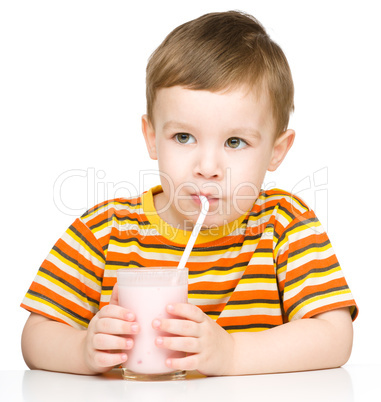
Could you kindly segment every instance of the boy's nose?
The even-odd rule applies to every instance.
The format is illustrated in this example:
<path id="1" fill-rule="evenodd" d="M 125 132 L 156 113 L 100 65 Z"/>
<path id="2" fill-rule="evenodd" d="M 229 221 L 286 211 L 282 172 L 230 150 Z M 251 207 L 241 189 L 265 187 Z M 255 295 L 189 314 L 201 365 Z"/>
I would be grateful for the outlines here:
<path id="1" fill-rule="evenodd" d="M 195 175 L 201 177 L 201 176 L 206 179 L 218 179 L 222 177 L 223 173 L 222 162 L 215 153 L 210 151 L 199 153 L 198 155 L 197 162 L 195 166 L 194 171 Z"/>

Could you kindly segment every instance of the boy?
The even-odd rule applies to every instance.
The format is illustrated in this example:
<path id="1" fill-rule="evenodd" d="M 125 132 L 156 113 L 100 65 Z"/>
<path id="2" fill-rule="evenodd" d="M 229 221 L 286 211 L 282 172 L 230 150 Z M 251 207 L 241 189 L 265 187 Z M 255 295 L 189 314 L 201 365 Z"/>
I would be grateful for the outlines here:
<path id="1" fill-rule="evenodd" d="M 287 61 L 282 51 L 268 36 L 263 28 L 253 17 L 237 12 L 208 14 L 175 29 L 152 55 L 147 67 L 147 114 L 142 119 L 142 128 L 150 157 L 158 160 L 162 184 L 136 198 L 111 200 L 98 205 L 76 220 L 54 247 L 42 265 L 22 304 L 31 314 L 25 326 L 22 341 L 24 357 L 29 367 L 84 374 L 102 373 L 126 361 L 134 342 L 130 336 L 139 333 L 138 317 L 117 305 L 116 270 L 120 268 L 154 266 L 177 266 L 200 210 L 199 194 L 209 199 L 210 209 L 189 260 L 189 303 L 166 306 L 173 319 L 155 319 L 151 325 L 169 334 L 156 339 L 156 346 L 187 352 L 187 357 L 167 360 L 166 364 L 173 369 L 197 370 L 206 375 L 232 375 L 307 370 L 341 366 L 349 359 L 352 345 L 352 320 L 357 316 L 357 308 L 327 236 L 313 212 L 300 199 L 280 190 L 260 191 L 266 170 L 277 170 L 292 145 L 296 133 L 286 127 L 293 107 L 293 83 Z"/>

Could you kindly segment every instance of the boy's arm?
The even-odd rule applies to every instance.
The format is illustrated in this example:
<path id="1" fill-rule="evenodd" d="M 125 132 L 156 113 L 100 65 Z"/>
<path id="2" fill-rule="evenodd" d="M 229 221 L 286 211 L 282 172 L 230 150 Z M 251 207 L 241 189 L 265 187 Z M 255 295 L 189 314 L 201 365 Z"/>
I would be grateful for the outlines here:
<path id="1" fill-rule="evenodd" d="M 269 330 L 253 333 L 233 333 L 234 343 L 233 370 L 238 374 L 251 372 L 262 373 L 300 371 L 306 370 L 332 368 L 344 365 L 350 357 L 352 347 L 353 335 L 352 319 L 348 307 L 323 313 L 309 319 L 299 319 Z"/>
<path id="2" fill-rule="evenodd" d="M 105 372 L 127 360 L 127 354 L 121 350 L 127 350 L 132 348 L 133 340 L 125 335 L 138 333 L 139 329 L 133 313 L 115 304 L 113 299 L 117 298 L 117 292 L 114 292 L 110 304 L 101 309 L 92 319 L 87 330 L 80 330 L 60 322 L 55 321 L 41 315 L 32 312 L 25 325 L 22 337 L 22 351 L 26 364 L 32 369 L 40 369 L 81 374 L 95 374 Z"/>
<path id="3" fill-rule="evenodd" d="M 173 334 L 182 335 L 182 337 L 173 337 L 159 338 L 157 344 L 170 349 L 186 351 L 191 354 L 184 358 L 168 360 L 167 364 L 173 368 L 190 370 L 195 369 L 207 375 L 236 375 L 298 371 L 338 367 L 346 363 L 350 356 L 353 338 L 352 321 L 348 308 L 339 309 L 320 314 L 312 318 L 293 321 L 268 330 L 257 332 L 240 332 L 229 334 L 196 307 L 191 305 L 178 304 L 172 309 L 171 313 L 188 320 L 181 320 L 174 319 L 163 320 L 155 327 Z M 159 322 L 155 321 L 154 326 Z"/>
<path id="4" fill-rule="evenodd" d="M 31 313 L 24 327 L 22 338 L 22 349 L 24 360 L 30 369 L 41 369 L 55 371 L 88 374 L 92 374 L 90 368 L 86 365 L 84 357 L 83 346 L 86 335 L 86 331 L 82 331 L 35 313 Z"/>

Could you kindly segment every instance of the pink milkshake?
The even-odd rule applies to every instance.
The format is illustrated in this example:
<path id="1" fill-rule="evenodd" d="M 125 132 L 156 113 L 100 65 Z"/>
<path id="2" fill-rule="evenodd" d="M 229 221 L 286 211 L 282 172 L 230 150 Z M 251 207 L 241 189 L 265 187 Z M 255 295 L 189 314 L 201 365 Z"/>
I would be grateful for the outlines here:
<path id="1" fill-rule="evenodd" d="M 164 332 L 152 329 L 152 321 L 156 318 L 172 318 L 166 312 L 167 304 L 188 303 L 188 269 L 159 268 L 140 268 L 122 269 L 117 271 L 119 298 L 119 305 L 129 309 L 134 312 L 140 327 L 139 334 L 132 336 L 134 340 L 134 347 L 128 353 L 128 360 L 123 366 L 123 378 L 128 379 L 148 380 L 184 378 L 185 371 L 174 371 L 165 365 L 166 358 L 183 357 L 184 353 L 160 348 L 155 345 L 155 339 L 159 336 L 167 336 Z"/>

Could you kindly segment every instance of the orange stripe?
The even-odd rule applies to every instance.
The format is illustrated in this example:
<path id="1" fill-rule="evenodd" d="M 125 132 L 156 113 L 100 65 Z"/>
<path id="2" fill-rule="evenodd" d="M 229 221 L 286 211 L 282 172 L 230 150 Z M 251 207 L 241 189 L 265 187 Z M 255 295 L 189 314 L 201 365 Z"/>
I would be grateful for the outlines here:
<path id="1" fill-rule="evenodd" d="M 29 306 L 24 304 L 25 303 L 21 303 L 21 307 L 31 312 L 36 313 L 40 315 L 42 315 L 54 321 L 57 321 L 67 325 L 69 325 L 68 323 L 61 319 L 55 316 L 53 316 L 45 312 Z"/>

